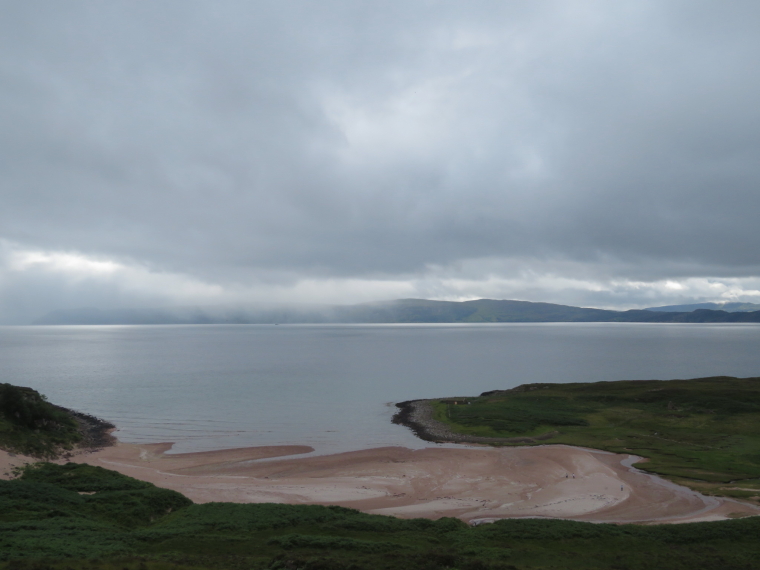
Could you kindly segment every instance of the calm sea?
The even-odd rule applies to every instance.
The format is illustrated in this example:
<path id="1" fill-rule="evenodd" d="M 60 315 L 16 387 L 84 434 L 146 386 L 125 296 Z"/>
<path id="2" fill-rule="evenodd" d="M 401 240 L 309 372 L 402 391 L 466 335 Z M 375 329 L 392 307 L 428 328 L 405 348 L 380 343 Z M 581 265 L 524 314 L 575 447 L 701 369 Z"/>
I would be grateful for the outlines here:
<path id="1" fill-rule="evenodd" d="M 408 430 L 390 423 L 395 401 L 442 396 L 475 395 L 487 390 L 510 388 L 524 383 L 687 378 L 713 375 L 760 376 L 760 325 L 706 324 L 558 324 L 402 325 L 305 325 L 0 327 L 0 381 L 33 387 L 49 397 L 50 401 L 104 418 L 118 425 L 117 437 L 126 442 L 174 441 L 176 452 L 271 444 L 309 444 L 322 453 L 388 445 L 423 446 Z"/>

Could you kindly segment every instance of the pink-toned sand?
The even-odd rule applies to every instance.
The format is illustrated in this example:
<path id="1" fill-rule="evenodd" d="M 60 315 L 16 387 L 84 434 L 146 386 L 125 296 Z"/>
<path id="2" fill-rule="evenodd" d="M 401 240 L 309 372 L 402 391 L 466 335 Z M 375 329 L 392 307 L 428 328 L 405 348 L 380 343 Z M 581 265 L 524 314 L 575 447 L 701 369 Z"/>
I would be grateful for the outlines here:
<path id="1" fill-rule="evenodd" d="M 406 517 L 437 518 L 450 515 L 475 523 L 510 517 L 549 517 L 602 522 L 685 522 L 722 519 L 732 515 L 759 515 L 759 507 L 727 499 L 708 497 L 628 467 L 633 457 L 559 445 L 516 448 L 463 447 L 459 448 L 434 447 L 418 450 L 396 447 L 378 448 L 331 455 L 297 457 L 313 450 L 305 446 L 258 447 L 185 454 L 165 454 L 172 444 L 133 445 L 121 443 L 103 450 L 75 455 L 73 461 L 98 465 L 178 491 L 197 502 L 223 501 L 247 503 L 274 502 L 297 504 L 336 504 L 372 513 Z M 10 465 L 27 460 L 0 451 L 0 474 L 6 473 Z"/>

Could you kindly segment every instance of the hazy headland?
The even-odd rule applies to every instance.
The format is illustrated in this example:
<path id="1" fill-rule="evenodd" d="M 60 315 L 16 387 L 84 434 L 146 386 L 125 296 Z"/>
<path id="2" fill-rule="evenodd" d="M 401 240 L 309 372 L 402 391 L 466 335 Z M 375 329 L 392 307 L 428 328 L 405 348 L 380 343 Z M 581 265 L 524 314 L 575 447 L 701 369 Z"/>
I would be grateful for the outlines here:
<path id="1" fill-rule="evenodd" d="M 507 300 L 483 299 L 459 302 L 418 299 L 401 299 L 391 301 L 344 305 L 263 305 L 248 307 L 233 306 L 138 309 L 104 309 L 88 308 L 54 311 L 36 320 L 34 324 L 45 325 L 243 324 L 368 323 L 405 323 L 580 322 L 681 323 L 760 323 L 760 305 L 745 303 L 687 305 L 620 311 L 578 307 L 548 303 Z"/>

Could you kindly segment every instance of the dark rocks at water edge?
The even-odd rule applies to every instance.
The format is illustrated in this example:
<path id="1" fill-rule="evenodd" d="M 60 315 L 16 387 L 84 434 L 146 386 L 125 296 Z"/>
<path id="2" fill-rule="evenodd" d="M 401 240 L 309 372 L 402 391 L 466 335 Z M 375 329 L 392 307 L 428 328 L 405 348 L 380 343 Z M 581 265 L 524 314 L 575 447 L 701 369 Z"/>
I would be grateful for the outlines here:
<path id="1" fill-rule="evenodd" d="M 559 432 L 552 432 L 536 437 L 522 437 L 506 438 L 474 436 L 455 433 L 444 424 L 434 419 L 432 403 L 439 400 L 420 399 L 396 403 L 396 407 L 400 410 L 391 418 L 394 424 L 406 426 L 414 432 L 416 436 L 423 440 L 438 443 L 452 443 L 515 444 L 532 444 L 551 439 Z M 450 397 L 445 400 L 455 400 Z"/>
<path id="2" fill-rule="evenodd" d="M 85 448 L 92 449 L 106 447 L 116 444 L 116 439 L 110 432 L 117 428 L 114 424 L 89 414 L 84 413 L 56 406 L 72 415 L 79 425 L 80 432 L 83 438 L 79 445 L 80 448 Z"/>

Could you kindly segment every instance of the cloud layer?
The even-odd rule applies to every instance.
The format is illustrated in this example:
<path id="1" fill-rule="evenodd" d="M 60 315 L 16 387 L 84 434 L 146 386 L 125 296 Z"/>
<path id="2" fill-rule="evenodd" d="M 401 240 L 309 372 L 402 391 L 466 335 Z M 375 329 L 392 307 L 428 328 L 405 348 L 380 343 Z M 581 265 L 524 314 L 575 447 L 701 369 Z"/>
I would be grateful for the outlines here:
<path id="1" fill-rule="evenodd" d="M 760 240 L 755 217 L 760 207 L 760 76 L 754 71 L 760 54 L 757 4 L 664 1 L 456 2 L 150 2 L 38 2 L 4 3 L 0 29 L 0 239 L 4 240 L 0 278 L 0 319 L 19 323 L 49 309 L 74 306 L 276 301 L 350 302 L 409 296 L 437 298 L 501 297 L 613 307 L 641 306 L 688 299 L 757 298 Z"/>

